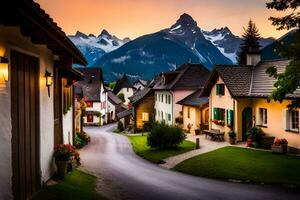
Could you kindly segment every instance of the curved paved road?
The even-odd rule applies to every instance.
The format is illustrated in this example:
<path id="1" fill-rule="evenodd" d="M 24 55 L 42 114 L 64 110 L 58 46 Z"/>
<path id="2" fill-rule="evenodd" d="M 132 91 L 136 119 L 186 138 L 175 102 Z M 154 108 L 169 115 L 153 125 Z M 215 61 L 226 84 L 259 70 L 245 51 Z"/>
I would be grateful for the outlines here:
<path id="1" fill-rule="evenodd" d="M 261 199 L 265 200 L 270 199 L 275 200 L 290 199 L 299 199 L 300 193 L 292 190 L 288 188 L 259 185 L 244 184 L 232 183 L 209 179 L 196 177 L 191 176 L 168 170 L 148 162 L 136 156 L 132 150 L 129 140 L 124 136 L 112 133 L 116 125 L 109 125 L 104 127 L 93 127 L 87 128 L 84 130 L 92 136 L 91 144 L 81 151 L 81 157 L 84 168 L 101 177 L 106 181 L 104 184 L 118 188 L 121 194 L 116 198 L 123 199 L 146 200 L 180 200 L 185 199 L 189 200 L 198 199 L 207 199 L 211 200 L 218 199 Z"/>

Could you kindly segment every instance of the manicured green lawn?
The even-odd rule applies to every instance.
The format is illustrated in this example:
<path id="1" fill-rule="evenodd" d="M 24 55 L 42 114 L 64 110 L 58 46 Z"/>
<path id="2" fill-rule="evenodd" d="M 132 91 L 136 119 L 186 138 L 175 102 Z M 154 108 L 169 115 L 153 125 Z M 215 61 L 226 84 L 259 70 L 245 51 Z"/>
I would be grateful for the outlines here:
<path id="1" fill-rule="evenodd" d="M 300 175 L 299 171 L 300 163 L 300 157 L 284 155 L 276 155 L 269 152 L 255 150 L 235 147 L 225 147 L 220 149 L 194 157 L 183 162 L 174 167 L 174 170 L 193 175 L 198 176 L 221 179 L 231 179 L 255 182 L 260 183 L 293 185 L 300 188 Z"/>
<path id="2" fill-rule="evenodd" d="M 147 136 L 128 136 L 132 144 L 134 152 L 138 155 L 151 162 L 156 163 L 162 163 L 165 158 L 177 155 L 195 149 L 195 143 L 188 141 L 182 141 L 184 142 L 177 147 L 179 148 L 164 150 L 160 150 L 152 149 L 148 146 L 147 145 Z"/>
<path id="3" fill-rule="evenodd" d="M 36 195 L 33 198 L 33 200 L 54 200 L 52 199 L 59 200 L 101 200 L 106 199 L 99 194 L 95 192 L 96 182 L 96 177 L 83 172 L 79 170 L 74 170 L 74 171 L 66 176 L 64 181 L 61 182 L 55 185 L 43 187 L 41 191 Z"/>

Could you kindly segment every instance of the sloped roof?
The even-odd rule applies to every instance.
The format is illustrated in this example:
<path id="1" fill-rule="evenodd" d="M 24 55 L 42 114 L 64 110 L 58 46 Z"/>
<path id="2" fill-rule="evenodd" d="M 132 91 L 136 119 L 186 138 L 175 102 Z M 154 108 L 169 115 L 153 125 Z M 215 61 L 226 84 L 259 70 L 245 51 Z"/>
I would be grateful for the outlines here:
<path id="1" fill-rule="evenodd" d="M 149 94 L 152 89 L 148 87 L 145 87 L 145 88 L 139 91 L 135 92 L 133 96 L 129 97 L 129 100 L 132 101 L 130 102 L 134 104 L 143 98 L 148 94 Z"/>
<path id="2" fill-rule="evenodd" d="M 82 81 L 77 82 L 75 85 L 76 89 L 77 87 L 81 88 L 82 94 L 84 98 L 86 98 L 87 101 L 100 101 L 101 83 L 103 83 L 102 71 L 101 68 L 97 68 L 95 67 L 93 68 L 77 68 L 77 70 L 84 74 L 84 80 Z M 79 89 L 76 90 L 80 91 Z"/>
<path id="3" fill-rule="evenodd" d="M 70 40 L 62 30 L 44 10 L 40 6 L 40 5 L 32 0 L 6 0 L 1 2 L 1 7 L 4 8 L 0 13 L 0 23 L 6 26 L 19 26 L 23 35 L 30 37 L 33 43 L 40 44 L 44 44 L 57 55 L 68 56 L 72 57 L 74 62 L 78 64 L 87 65 L 87 62 L 81 52 L 77 48 Z"/>
<path id="4" fill-rule="evenodd" d="M 127 109 L 127 110 L 117 113 L 117 118 L 120 119 L 121 119 L 127 116 L 132 115 L 133 115 L 133 110 L 131 109 Z"/>
<path id="5" fill-rule="evenodd" d="M 208 97 L 203 97 L 201 96 L 202 88 L 201 88 L 197 90 L 188 96 L 181 100 L 177 102 L 177 104 L 190 106 L 199 107 L 209 102 L 209 101 Z"/>
<path id="6" fill-rule="evenodd" d="M 108 100 L 111 100 L 109 101 L 115 105 L 118 105 L 122 103 L 121 99 L 117 96 L 111 91 L 107 91 Z"/>
<path id="7" fill-rule="evenodd" d="M 204 85 L 210 74 L 210 71 L 200 64 L 185 64 L 181 66 L 176 70 L 171 72 L 163 73 L 162 74 L 159 81 L 157 81 L 157 82 L 153 88 L 153 89 L 158 90 L 196 90 L 200 87 Z"/>
<path id="8" fill-rule="evenodd" d="M 117 80 L 115 87 L 113 91 L 116 95 L 122 88 L 130 88 L 133 86 L 130 83 L 130 82 L 127 76 L 126 75 L 125 73 L 121 78 Z"/>
<path id="9" fill-rule="evenodd" d="M 208 96 L 218 77 L 221 77 L 229 91 L 232 97 L 255 97 L 268 98 L 273 90 L 274 88 L 273 86 L 276 80 L 272 77 L 269 76 L 266 72 L 267 68 L 275 66 L 279 73 L 284 72 L 285 68 L 289 62 L 288 60 L 274 60 L 272 61 L 263 61 L 259 62 L 256 66 L 244 65 L 222 65 L 216 66 L 208 80 L 205 85 L 202 93 L 200 94 L 203 96 Z M 287 98 L 300 98 L 300 91 L 298 88 L 293 94 L 287 95 Z"/>

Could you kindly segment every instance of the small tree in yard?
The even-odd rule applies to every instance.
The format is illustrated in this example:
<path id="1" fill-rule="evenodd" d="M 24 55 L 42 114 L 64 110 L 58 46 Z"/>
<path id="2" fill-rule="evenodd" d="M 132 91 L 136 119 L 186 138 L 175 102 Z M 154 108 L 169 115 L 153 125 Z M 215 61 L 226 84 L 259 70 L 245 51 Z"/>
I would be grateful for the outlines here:
<path id="1" fill-rule="evenodd" d="M 118 96 L 122 102 L 125 102 L 125 97 L 123 93 L 119 93 L 121 94 L 118 94 Z"/>
<path id="2" fill-rule="evenodd" d="M 177 147 L 180 143 L 182 143 L 186 136 L 181 128 L 174 126 L 170 126 L 164 123 L 154 123 L 152 126 L 151 132 L 148 134 L 147 138 L 147 142 L 149 146 L 153 148 L 164 149 L 173 148 Z"/>
<path id="3" fill-rule="evenodd" d="M 272 21 L 272 25 L 277 26 L 278 31 L 284 29 L 289 30 L 295 28 L 297 28 L 293 36 L 293 42 L 290 44 L 281 44 L 275 49 L 281 56 L 290 60 L 290 61 L 285 70 L 284 73 L 278 73 L 276 67 L 270 67 L 267 71 L 271 77 L 277 78 L 274 85 L 275 89 L 271 94 L 270 99 L 277 101 L 281 101 L 285 98 L 287 94 L 293 93 L 300 85 L 300 22 L 300 11 L 299 13 L 300 5 L 300 0 L 273 0 L 266 4 L 268 9 L 274 9 L 278 11 L 291 11 L 291 13 L 285 16 L 281 17 L 272 17 L 268 18 Z M 300 101 L 294 101 L 289 107 L 300 107 Z"/>
<path id="4" fill-rule="evenodd" d="M 251 19 L 248 23 L 248 27 L 246 28 L 244 28 L 244 34 L 242 35 L 243 39 L 243 43 L 241 44 L 240 49 L 238 53 L 238 63 L 241 64 L 246 64 L 247 62 L 247 54 L 249 51 L 258 50 L 259 50 L 260 44 L 259 46 L 259 41 L 261 38 L 258 30 L 255 24 Z"/>

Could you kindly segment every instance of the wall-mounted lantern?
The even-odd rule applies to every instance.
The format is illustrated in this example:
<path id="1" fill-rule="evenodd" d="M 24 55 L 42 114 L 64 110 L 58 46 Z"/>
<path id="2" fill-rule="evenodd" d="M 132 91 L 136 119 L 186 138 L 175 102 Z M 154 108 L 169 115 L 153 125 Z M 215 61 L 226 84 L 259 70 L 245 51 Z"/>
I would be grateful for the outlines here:
<path id="1" fill-rule="evenodd" d="M 46 85 L 48 89 L 48 97 L 50 97 L 50 87 L 53 83 L 53 76 L 51 76 L 51 73 L 46 70 L 45 74 L 46 84 Z"/>
<path id="2" fill-rule="evenodd" d="M 8 63 L 9 63 L 7 58 L 0 56 L 0 80 L 3 79 L 4 81 L 8 81 L 8 74 L 9 72 L 8 67 Z"/>

